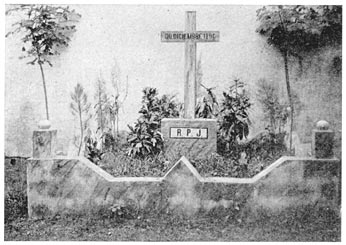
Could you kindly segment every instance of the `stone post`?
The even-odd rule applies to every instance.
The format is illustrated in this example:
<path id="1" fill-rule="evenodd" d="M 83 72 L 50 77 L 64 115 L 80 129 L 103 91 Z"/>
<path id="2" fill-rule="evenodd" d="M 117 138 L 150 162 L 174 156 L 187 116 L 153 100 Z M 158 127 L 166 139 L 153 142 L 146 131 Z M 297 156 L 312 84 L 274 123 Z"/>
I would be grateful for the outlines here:
<path id="1" fill-rule="evenodd" d="M 333 158 L 334 156 L 333 148 L 334 138 L 334 133 L 333 131 L 329 129 L 329 123 L 326 121 L 322 120 L 316 123 L 317 129 L 312 130 L 312 156 L 319 159 L 324 158 Z"/>
<path id="2" fill-rule="evenodd" d="M 51 129 L 49 129 L 50 125 L 47 128 L 47 125 L 43 125 L 40 121 L 39 128 L 39 129 L 34 131 L 33 134 L 33 158 L 53 158 L 55 155 L 57 130 Z"/>

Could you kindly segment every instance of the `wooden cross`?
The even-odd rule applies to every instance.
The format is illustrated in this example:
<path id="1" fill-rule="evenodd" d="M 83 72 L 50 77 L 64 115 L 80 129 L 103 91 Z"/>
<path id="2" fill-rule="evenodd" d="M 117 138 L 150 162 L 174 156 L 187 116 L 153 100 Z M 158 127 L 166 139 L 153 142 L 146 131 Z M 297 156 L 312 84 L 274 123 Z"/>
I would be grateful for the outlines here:
<path id="1" fill-rule="evenodd" d="M 196 67 L 196 47 L 197 42 L 218 42 L 220 37 L 219 31 L 196 31 L 196 11 L 187 11 L 185 19 L 185 31 L 161 31 L 161 42 L 185 42 L 185 69 L 184 73 L 185 77 L 184 92 L 184 118 L 188 118 L 191 119 L 195 118 L 195 111 L 197 96 L 197 90 Z"/>

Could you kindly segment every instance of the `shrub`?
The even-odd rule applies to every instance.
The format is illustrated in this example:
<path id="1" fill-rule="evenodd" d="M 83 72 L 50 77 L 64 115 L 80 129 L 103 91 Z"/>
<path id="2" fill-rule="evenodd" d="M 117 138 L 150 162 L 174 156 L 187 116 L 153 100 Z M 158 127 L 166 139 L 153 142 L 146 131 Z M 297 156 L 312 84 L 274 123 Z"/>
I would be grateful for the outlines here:
<path id="1" fill-rule="evenodd" d="M 162 119 L 165 118 L 174 118 L 179 117 L 181 109 L 181 104 L 175 101 L 175 96 L 169 95 L 163 95 L 162 97 L 157 99 L 158 113 L 159 128 L 161 126 L 160 124 Z"/>
<path id="2" fill-rule="evenodd" d="M 114 151 L 116 148 L 116 139 L 112 134 L 111 132 L 104 132 L 102 136 L 101 137 L 103 144 L 103 151 Z"/>
<path id="3" fill-rule="evenodd" d="M 236 143 L 237 141 L 247 137 L 249 133 L 249 128 L 250 122 L 249 118 L 248 111 L 251 106 L 250 100 L 245 92 L 244 87 L 244 83 L 236 79 L 235 81 L 235 85 L 231 86 L 228 93 L 224 92 L 223 93 L 224 98 L 221 104 L 221 108 L 219 116 L 219 136 L 220 140 L 225 142 L 226 144 L 225 150 L 228 151 L 231 145 Z M 240 93 L 239 90 L 243 90 Z"/>
<path id="4" fill-rule="evenodd" d="M 133 128 L 129 124 L 128 126 L 130 130 L 130 137 L 128 140 L 130 146 L 128 150 L 128 156 L 135 156 L 144 157 L 150 155 L 157 154 L 161 152 L 163 148 L 163 139 L 162 134 L 158 131 L 157 126 L 158 122 L 154 121 L 145 121 L 142 119 L 138 119 Z"/>
<path id="5" fill-rule="evenodd" d="M 145 88 L 143 91 L 144 94 L 142 98 L 142 107 L 139 112 L 141 114 L 140 117 L 134 125 L 133 127 L 128 125 L 130 131 L 128 139 L 129 146 L 128 151 L 128 155 L 135 157 L 135 156 L 143 158 L 144 157 L 157 154 L 161 152 L 163 148 L 163 139 L 162 135 L 160 131 L 161 121 L 164 118 L 175 117 L 179 117 L 179 103 L 174 101 L 174 96 L 163 95 L 160 99 L 158 96 L 158 91 L 154 88 Z"/>
<path id="6" fill-rule="evenodd" d="M 96 137 L 91 136 L 90 130 L 87 135 L 84 139 L 85 143 L 85 149 L 84 156 L 92 162 L 96 164 L 97 165 L 102 158 L 102 156 L 104 153 L 99 149 L 98 148 L 98 142 L 96 138 Z"/>

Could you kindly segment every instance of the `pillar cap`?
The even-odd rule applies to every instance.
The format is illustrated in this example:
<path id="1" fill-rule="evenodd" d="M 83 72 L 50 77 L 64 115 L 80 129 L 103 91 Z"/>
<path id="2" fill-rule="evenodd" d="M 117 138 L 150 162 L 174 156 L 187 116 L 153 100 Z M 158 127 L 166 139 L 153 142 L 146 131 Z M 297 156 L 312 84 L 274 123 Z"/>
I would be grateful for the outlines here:
<path id="1" fill-rule="evenodd" d="M 41 120 L 40 122 L 39 120 L 38 127 L 40 129 L 45 129 L 45 130 L 50 128 L 51 126 L 51 122 L 48 120 Z"/>
<path id="2" fill-rule="evenodd" d="M 330 125 L 327 121 L 323 120 L 321 120 L 317 122 L 316 125 L 317 129 L 320 130 L 329 130 Z"/>

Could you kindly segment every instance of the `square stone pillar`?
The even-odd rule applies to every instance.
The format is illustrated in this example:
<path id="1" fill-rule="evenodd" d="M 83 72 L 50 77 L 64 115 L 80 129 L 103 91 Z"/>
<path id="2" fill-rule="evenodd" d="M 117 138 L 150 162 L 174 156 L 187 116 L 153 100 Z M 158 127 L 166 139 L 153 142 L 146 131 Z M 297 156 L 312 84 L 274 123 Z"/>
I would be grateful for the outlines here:
<path id="1" fill-rule="evenodd" d="M 320 120 L 316 125 L 317 129 L 313 130 L 312 133 L 312 156 L 316 158 L 333 158 L 334 156 L 333 147 L 334 149 L 334 132 L 328 128 L 330 127 L 328 122 L 324 120 Z"/>
<path id="2" fill-rule="evenodd" d="M 217 121 L 214 119 L 193 119 L 171 118 L 166 118 L 161 121 L 161 130 L 164 140 L 164 149 L 165 155 L 170 160 L 175 160 L 183 155 L 189 159 L 204 159 L 217 151 Z"/>
<path id="3" fill-rule="evenodd" d="M 33 158 L 52 158 L 55 156 L 56 144 L 57 130 L 49 129 L 38 129 L 40 130 L 35 130 L 33 133 Z"/>
<path id="4" fill-rule="evenodd" d="M 334 156 L 333 150 L 334 140 L 334 132 L 331 130 L 318 130 L 318 129 L 312 131 L 312 156 L 316 158 L 333 158 Z"/>

